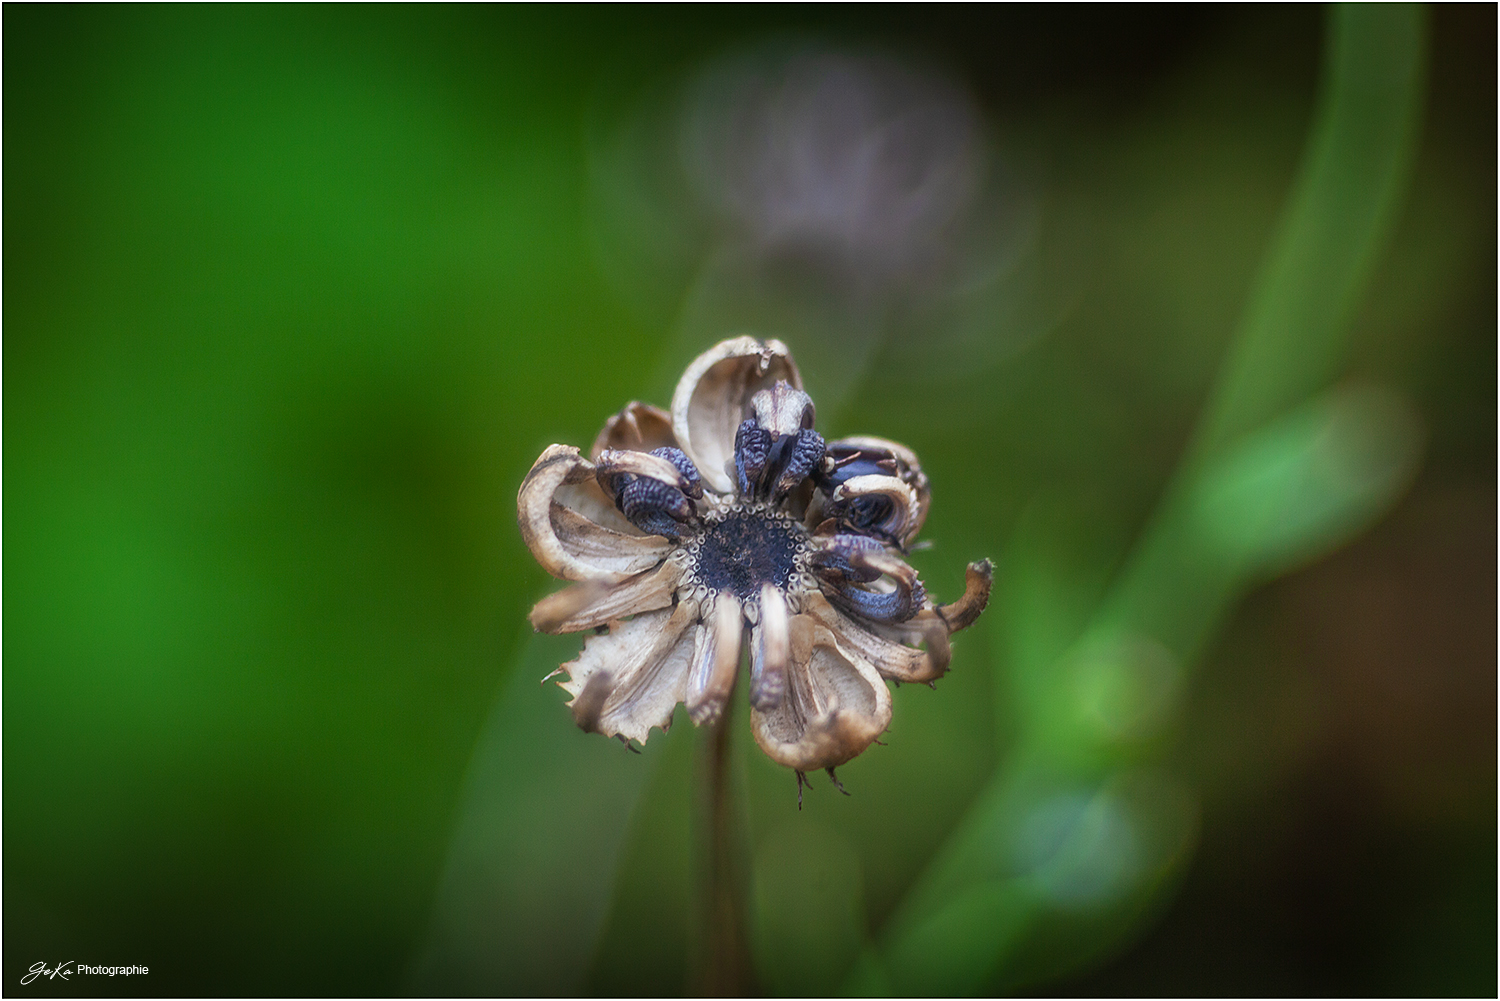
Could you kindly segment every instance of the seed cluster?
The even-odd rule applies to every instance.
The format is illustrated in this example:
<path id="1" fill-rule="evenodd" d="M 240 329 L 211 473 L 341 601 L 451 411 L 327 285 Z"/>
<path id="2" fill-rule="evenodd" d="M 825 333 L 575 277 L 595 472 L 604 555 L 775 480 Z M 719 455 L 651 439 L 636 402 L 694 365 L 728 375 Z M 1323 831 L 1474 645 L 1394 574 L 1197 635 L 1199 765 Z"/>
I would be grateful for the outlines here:
<path id="1" fill-rule="evenodd" d="M 786 592 L 806 570 L 808 532 L 796 521 L 770 504 L 732 503 L 704 517 L 704 530 L 687 544 L 689 582 L 713 592 L 727 591 L 746 604 L 757 599 L 763 584 L 769 583 Z"/>

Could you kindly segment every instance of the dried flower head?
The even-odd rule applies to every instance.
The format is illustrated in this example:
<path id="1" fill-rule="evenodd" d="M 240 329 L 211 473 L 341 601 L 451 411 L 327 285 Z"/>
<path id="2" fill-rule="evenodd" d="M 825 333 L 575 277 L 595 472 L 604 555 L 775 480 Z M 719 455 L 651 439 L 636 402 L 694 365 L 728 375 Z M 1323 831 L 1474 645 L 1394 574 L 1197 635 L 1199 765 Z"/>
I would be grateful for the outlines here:
<path id="1" fill-rule="evenodd" d="M 787 348 L 779 341 L 740 337 L 722 342 L 693 361 L 676 387 L 670 413 L 633 401 L 607 422 L 586 459 L 575 446 L 553 445 L 536 461 L 518 492 L 519 523 L 526 543 L 548 573 L 577 583 L 538 602 L 529 618 L 538 630 L 554 633 L 594 630 L 577 659 L 561 666 L 575 719 L 583 729 L 644 743 L 652 726 L 666 730 L 680 701 L 696 726 L 717 720 L 732 693 L 747 629 L 753 734 L 769 757 L 796 770 L 831 769 L 859 755 L 889 725 L 892 698 L 883 679 L 929 683 L 947 671 L 950 634 L 973 623 L 987 603 L 992 573 L 989 561 L 969 564 L 965 594 L 953 604 L 936 606 L 904 557 L 928 514 L 931 491 L 914 453 L 894 442 L 864 436 L 827 442 L 814 430 L 814 409 Z"/>

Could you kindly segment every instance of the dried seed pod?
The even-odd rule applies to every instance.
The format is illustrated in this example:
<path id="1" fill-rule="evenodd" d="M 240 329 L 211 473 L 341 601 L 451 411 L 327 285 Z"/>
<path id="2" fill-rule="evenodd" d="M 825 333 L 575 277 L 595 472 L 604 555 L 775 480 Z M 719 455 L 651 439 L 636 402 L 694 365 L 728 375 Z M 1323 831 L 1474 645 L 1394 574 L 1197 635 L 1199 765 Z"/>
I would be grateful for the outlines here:
<path id="1" fill-rule="evenodd" d="M 724 342 L 692 362 L 676 390 L 671 413 L 634 401 L 611 418 L 594 443 L 592 462 L 567 445 L 548 448 L 529 472 L 516 498 L 523 537 L 544 569 L 575 584 L 537 602 L 530 617 L 537 630 L 590 632 L 579 655 L 560 669 L 579 726 L 624 740 L 644 742 L 652 729 L 667 729 L 678 701 L 696 726 L 715 723 L 729 703 L 747 633 L 752 730 L 763 751 L 797 773 L 832 768 L 858 755 L 885 730 L 891 715 L 891 696 L 883 680 L 930 681 L 948 669 L 951 634 L 975 621 L 988 597 L 992 569 L 987 562 L 971 564 L 965 594 L 951 605 L 934 606 L 916 573 L 901 557 L 924 522 L 929 499 L 927 480 L 909 449 L 884 439 L 846 438 L 827 444 L 814 428 L 814 410 L 784 344 L 744 336 Z"/>

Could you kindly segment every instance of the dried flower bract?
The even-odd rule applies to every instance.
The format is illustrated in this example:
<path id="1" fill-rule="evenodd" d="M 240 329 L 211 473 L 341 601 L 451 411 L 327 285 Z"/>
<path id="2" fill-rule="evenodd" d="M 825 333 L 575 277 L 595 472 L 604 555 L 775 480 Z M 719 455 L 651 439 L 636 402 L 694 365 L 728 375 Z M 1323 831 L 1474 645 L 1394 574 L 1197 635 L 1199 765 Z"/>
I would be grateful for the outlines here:
<path id="1" fill-rule="evenodd" d="M 988 560 L 968 565 L 966 592 L 952 604 L 936 605 L 904 557 L 928 514 L 931 490 L 914 453 L 898 443 L 866 436 L 826 442 L 815 429 L 815 409 L 785 344 L 741 336 L 722 342 L 692 362 L 676 388 L 670 412 L 634 401 L 609 420 L 586 457 L 574 446 L 551 445 L 535 463 L 518 492 L 519 523 L 526 543 L 548 573 L 576 583 L 540 601 L 529 616 L 536 629 L 554 633 L 593 631 L 578 658 L 562 666 L 576 721 L 585 729 L 644 743 L 652 727 L 666 729 L 679 702 L 698 726 L 718 720 L 730 698 L 747 643 L 753 735 L 769 757 L 800 772 L 837 766 L 860 754 L 889 725 L 892 698 L 884 681 L 931 682 L 949 667 L 949 635 L 972 624 L 988 601 L 992 570 Z"/>

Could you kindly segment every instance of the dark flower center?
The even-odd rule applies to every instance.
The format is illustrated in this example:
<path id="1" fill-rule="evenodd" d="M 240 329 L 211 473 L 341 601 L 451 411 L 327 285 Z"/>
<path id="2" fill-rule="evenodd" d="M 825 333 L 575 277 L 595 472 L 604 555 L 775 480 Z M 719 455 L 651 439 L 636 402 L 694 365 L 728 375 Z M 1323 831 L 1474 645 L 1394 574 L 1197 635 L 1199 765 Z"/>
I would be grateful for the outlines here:
<path id="1" fill-rule="evenodd" d="M 729 591 L 745 602 L 758 598 L 762 585 L 767 582 L 785 591 L 795 570 L 803 533 L 795 522 L 785 516 L 753 512 L 735 512 L 716 522 L 709 522 L 696 544 L 695 572 L 699 582 L 715 591 Z"/>

